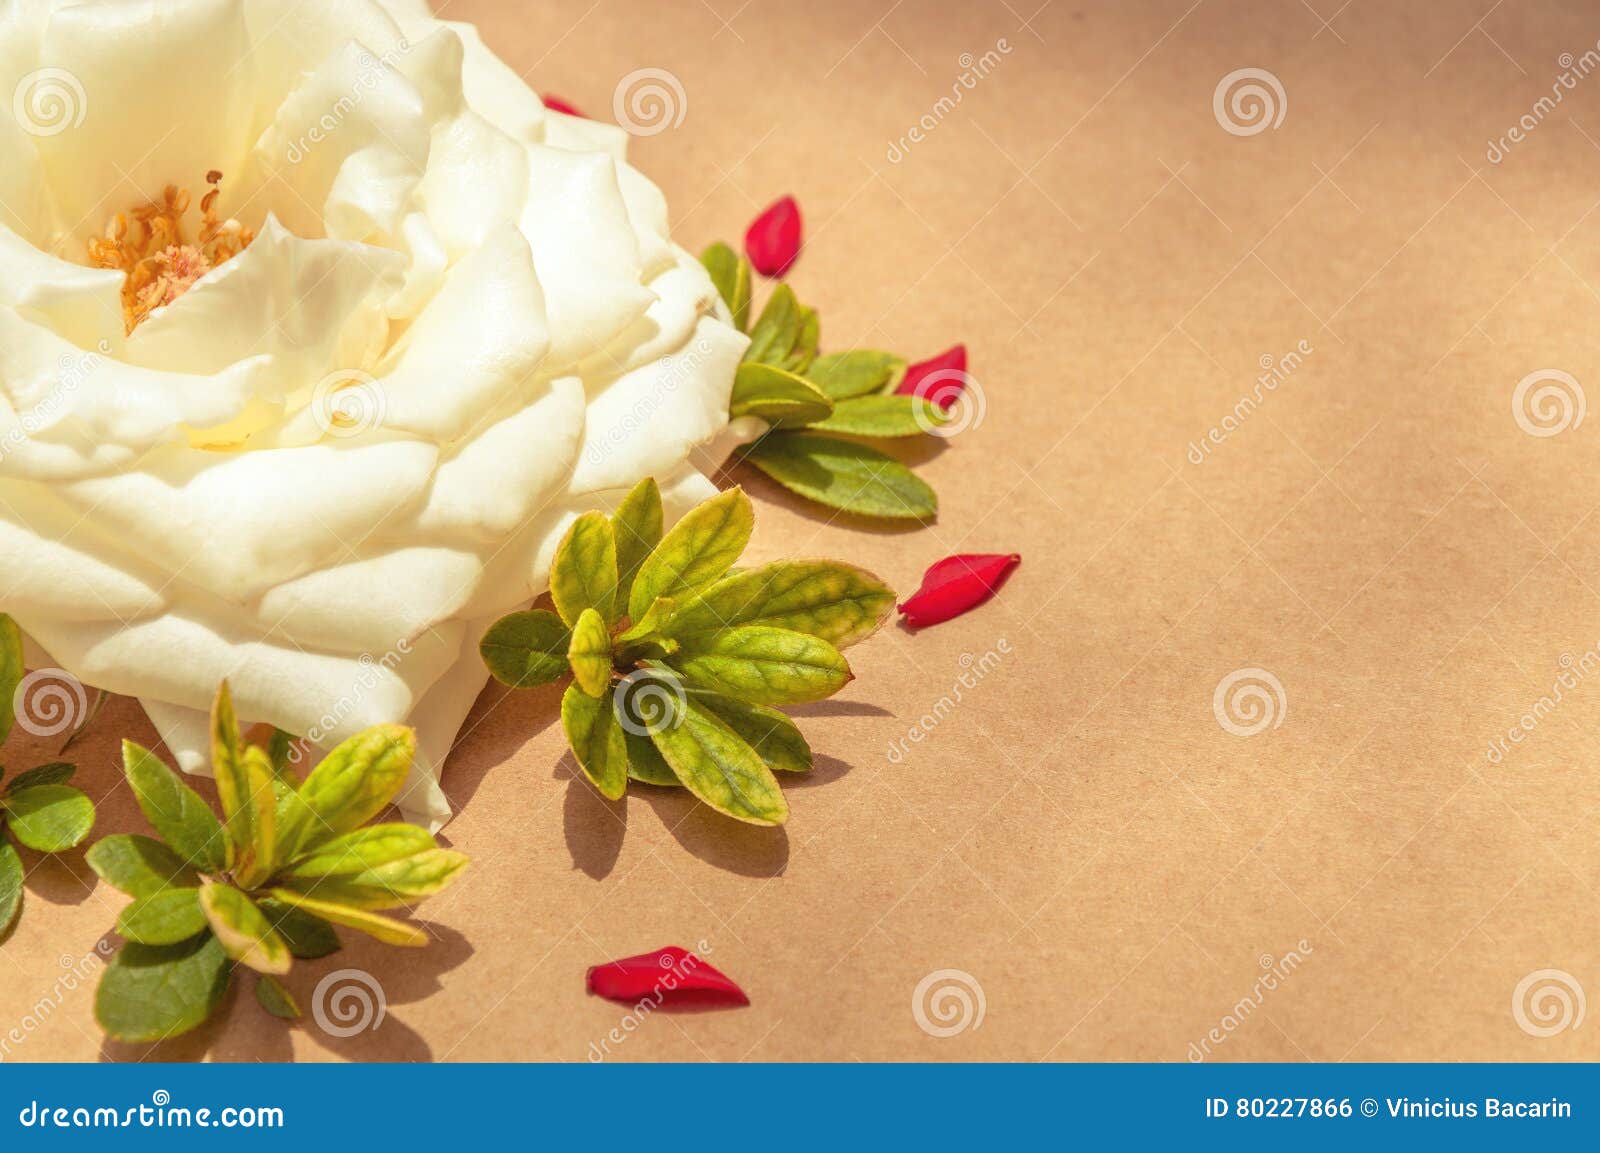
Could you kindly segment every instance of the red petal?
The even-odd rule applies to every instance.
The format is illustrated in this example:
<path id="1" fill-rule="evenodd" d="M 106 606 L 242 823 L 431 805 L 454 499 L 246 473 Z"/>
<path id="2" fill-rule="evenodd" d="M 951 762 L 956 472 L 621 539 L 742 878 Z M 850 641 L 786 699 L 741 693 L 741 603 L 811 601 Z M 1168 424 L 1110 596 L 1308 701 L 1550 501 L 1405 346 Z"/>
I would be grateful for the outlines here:
<path id="1" fill-rule="evenodd" d="M 690 1004 L 747 1005 L 749 998 L 731 979 L 692 953 L 675 946 L 668 946 L 653 952 L 625 958 L 589 968 L 587 975 L 587 988 L 590 993 L 615 1001 L 634 1003 L 652 998 L 656 1005 L 675 1003 Z"/>
<path id="2" fill-rule="evenodd" d="M 964 344 L 957 344 L 941 354 L 908 367 L 902 381 L 896 390 L 896 394 L 920 396 L 948 410 L 967 383 L 967 352 Z"/>
<path id="3" fill-rule="evenodd" d="M 567 101 L 557 96 L 547 94 L 540 97 L 546 109 L 571 116 L 588 119 L 578 108 Z"/>
<path id="4" fill-rule="evenodd" d="M 799 206 L 792 196 L 786 196 L 768 207 L 749 227 L 745 236 L 745 249 L 750 262 L 761 274 L 771 277 L 783 277 L 801 250 L 802 224 Z"/>
<path id="5" fill-rule="evenodd" d="M 958 554 L 939 561 L 926 570 L 920 589 L 898 607 L 908 625 L 919 628 L 943 622 L 965 613 L 992 597 L 1021 560 L 1020 554 Z"/>

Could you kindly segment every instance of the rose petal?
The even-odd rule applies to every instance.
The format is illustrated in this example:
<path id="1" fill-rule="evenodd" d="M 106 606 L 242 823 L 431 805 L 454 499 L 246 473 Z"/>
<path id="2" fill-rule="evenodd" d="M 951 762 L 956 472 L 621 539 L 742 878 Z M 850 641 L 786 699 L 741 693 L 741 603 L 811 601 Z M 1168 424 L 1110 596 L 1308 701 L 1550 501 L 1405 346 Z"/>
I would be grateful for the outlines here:
<path id="1" fill-rule="evenodd" d="M 587 119 L 584 113 L 571 103 L 557 96 L 549 94 L 543 94 L 541 99 L 546 109 L 570 116 Z"/>
<path id="2" fill-rule="evenodd" d="M 786 196 L 768 207 L 748 228 L 745 238 L 745 250 L 752 264 L 761 274 L 771 277 L 783 277 L 798 255 L 801 244 L 802 224 L 799 206 L 792 196 Z"/>
<path id="3" fill-rule="evenodd" d="M 995 594 L 1021 559 L 1020 554 L 957 554 L 939 561 L 926 570 L 920 589 L 898 607 L 908 625 L 919 628 L 943 622 L 971 610 Z"/>
<path id="4" fill-rule="evenodd" d="M 967 383 L 967 352 L 964 344 L 957 344 L 944 352 L 908 367 L 896 393 L 900 395 L 913 395 L 921 397 L 948 410 Z"/>
<path id="5" fill-rule="evenodd" d="M 653 952 L 625 958 L 590 968 L 586 976 L 589 993 L 616 1001 L 632 1003 L 648 997 L 655 998 L 658 1004 L 685 1003 L 748 1005 L 749 998 L 731 979 L 687 950 L 674 946 L 668 946 Z"/>

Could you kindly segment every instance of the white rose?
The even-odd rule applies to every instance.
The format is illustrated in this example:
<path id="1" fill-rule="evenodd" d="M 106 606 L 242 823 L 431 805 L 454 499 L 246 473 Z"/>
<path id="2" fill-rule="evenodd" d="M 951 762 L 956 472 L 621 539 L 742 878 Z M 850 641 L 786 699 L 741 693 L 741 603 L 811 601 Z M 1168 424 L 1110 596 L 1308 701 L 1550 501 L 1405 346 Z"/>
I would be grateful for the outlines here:
<path id="1" fill-rule="evenodd" d="M 644 475 L 660 479 L 673 517 L 713 492 L 689 457 L 725 430 L 730 381 L 747 340 L 721 319 L 714 289 L 696 261 L 670 242 L 662 194 L 625 162 L 622 130 L 551 113 L 469 26 L 437 20 L 405 0 L 20 0 L 0 16 L 0 149 L 0 603 L 56 664 L 89 685 L 138 697 L 185 769 L 204 767 L 205 711 L 220 680 L 230 679 L 240 716 L 311 737 L 325 748 L 371 723 L 403 721 L 418 728 L 420 759 L 400 802 L 408 817 L 436 825 L 449 816 L 438 769 L 486 678 L 476 646 L 487 623 L 542 593 L 556 540 L 579 511 L 609 508 Z"/>

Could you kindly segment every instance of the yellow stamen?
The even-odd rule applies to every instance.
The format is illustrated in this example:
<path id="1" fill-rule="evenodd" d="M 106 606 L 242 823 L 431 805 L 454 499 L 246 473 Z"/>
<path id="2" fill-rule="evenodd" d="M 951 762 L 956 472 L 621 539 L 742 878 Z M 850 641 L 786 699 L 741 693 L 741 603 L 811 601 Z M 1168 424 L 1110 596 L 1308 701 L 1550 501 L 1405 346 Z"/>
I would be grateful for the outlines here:
<path id="1" fill-rule="evenodd" d="M 88 242 L 89 262 L 96 267 L 123 271 L 125 278 L 122 297 L 126 333 L 131 333 L 154 309 L 173 303 L 205 274 L 235 256 L 253 241 L 253 231 L 232 220 L 219 221 L 215 209 L 222 174 L 214 169 L 205 175 L 211 188 L 200 201 L 201 227 L 194 241 L 185 238 L 183 219 L 191 204 L 190 190 L 168 185 L 160 202 L 150 202 L 133 210 L 132 217 L 139 231 L 131 238 L 128 215 L 118 212 L 109 220 L 104 236 Z"/>

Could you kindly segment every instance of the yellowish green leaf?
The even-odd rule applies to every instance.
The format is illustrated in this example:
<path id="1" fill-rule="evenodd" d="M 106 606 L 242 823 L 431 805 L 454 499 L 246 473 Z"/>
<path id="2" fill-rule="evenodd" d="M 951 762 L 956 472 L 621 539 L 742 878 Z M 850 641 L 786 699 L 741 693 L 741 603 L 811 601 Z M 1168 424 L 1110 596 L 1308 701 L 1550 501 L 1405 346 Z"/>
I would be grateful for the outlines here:
<path id="1" fill-rule="evenodd" d="M 613 800 L 621 797 L 625 791 L 628 762 L 623 730 L 616 720 L 610 699 L 596 699 L 575 685 L 570 685 L 563 696 L 561 714 L 564 732 L 580 766 L 602 795 Z"/>
<path id="2" fill-rule="evenodd" d="M 848 664 L 836 648 L 820 638 L 788 630 L 761 626 L 741 626 L 719 632 L 699 634 L 684 640 L 681 649 L 667 662 L 695 685 L 754 704 L 780 705 L 804 703 L 824 699 L 839 691 L 852 677 Z"/>
<path id="3" fill-rule="evenodd" d="M 201 875 L 163 843 L 152 838 L 135 834 L 116 834 L 99 839 L 86 853 L 85 860 L 100 878 L 123 892 L 135 897 L 144 897 L 172 887 L 197 888 L 202 880 Z"/>
<path id="4" fill-rule="evenodd" d="M 313 898 L 287 889 L 273 889 L 272 898 L 329 922 L 358 930 L 386 943 L 406 947 L 421 947 L 427 945 L 427 935 L 421 928 L 380 914 Z"/>
<path id="5" fill-rule="evenodd" d="M 748 328 L 752 289 L 752 275 L 749 263 L 724 242 L 715 242 L 701 254 L 701 261 L 733 317 L 735 326 L 742 332 Z"/>
<path id="6" fill-rule="evenodd" d="M 629 616 L 638 621 L 658 596 L 677 597 L 681 592 L 692 591 L 721 577 L 737 560 L 747 544 L 754 528 L 754 513 L 748 496 L 737 486 L 695 507 L 672 528 L 641 566 L 630 595 Z"/>
<path id="7" fill-rule="evenodd" d="M 299 1006 L 287 988 L 273 976 L 261 974 L 257 976 L 255 988 L 255 999 L 266 1011 L 278 1018 L 288 1020 L 298 1019 L 301 1015 Z"/>
<path id="8" fill-rule="evenodd" d="M 585 608 L 595 608 L 608 623 L 617 617 L 616 592 L 618 581 L 618 563 L 615 536 L 609 519 L 602 513 L 591 511 L 579 516 L 569 528 L 557 549 L 550 574 L 550 589 L 558 614 L 569 627 L 574 626 Z"/>
<path id="9" fill-rule="evenodd" d="M 665 629 L 669 635 L 680 638 L 736 626 L 763 625 L 814 635 L 840 648 L 859 642 L 878 630 L 894 610 L 895 594 L 874 575 L 862 569 L 839 562 L 818 560 L 778 562 L 726 576 L 680 606 Z"/>
<path id="10" fill-rule="evenodd" d="M 392 860 L 355 872 L 306 877 L 291 875 L 282 879 L 283 886 L 344 906 L 361 909 L 378 910 L 411 905 L 442 890 L 455 879 L 468 864 L 466 856 L 458 851 L 432 847 L 399 859 Z"/>
<path id="11" fill-rule="evenodd" d="M 480 654 L 495 680 L 514 688 L 529 688 L 556 680 L 568 671 L 566 654 L 570 638 L 569 630 L 556 614 L 543 610 L 512 613 L 491 625 L 480 642 Z"/>
<path id="12" fill-rule="evenodd" d="M 744 361 L 781 365 L 788 359 L 801 335 L 803 319 L 802 309 L 792 289 L 786 282 L 776 287 L 750 331 L 751 343 L 744 356 Z"/>
<path id="13" fill-rule="evenodd" d="M 577 686 L 589 695 L 598 699 L 606 695 L 612 672 L 612 651 L 611 640 L 606 623 L 599 611 L 593 608 L 585 608 L 579 617 L 573 629 L 567 656 Z"/>
<path id="14" fill-rule="evenodd" d="M 836 401 L 892 390 L 904 375 L 907 365 L 904 358 L 882 351 L 859 349 L 817 357 L 805 372 L 806 378 L 826 395 Z"/>
<path id="15" fill-rule="evenodd" d="M 364 730 L 337 746 L 309 775 L 280 814 L 275 860 L 289 864 L 333 837 L 360 827 L 387 807 L 407 779 L 415 753 L 415 733 L 400 725 L 380 725 Z"/>
<path id="16" fill-rule="evenodd" d="M 260 973 L 279 974 L 288 972 L 293 960 L 287 944 L 252 900 L 239 889 L 221 883 L 208 883 L 199 890 L 199 903 L 215 935 L 230 958 Z"/>
<path id="17" fill-rule="evenodd" d="M 929 433 L 947 423 L 949 418 L 942 408 L 922 397 L 893 395 L 872 395 L 838 401 L 831 416 L 814 423 L 812 427 L 819 431 L 872 438 L 903 438 Z"/>
<path id="18" fill-rule="evenodd" d="M 900 519 L 932 519 L 937 513 L 937 498 L 933 490 L 904 464 L 866 445 L 811 433 L 783 431 L 766 436 L 746 450 L 745 459 L 780 484 L 806 498 L 834 508 L 866 516 Z"/>
<path id="19" fill-rule="evenodd" d="M 776 427 L 808 425 L 828 418 L 834 410 L 833 402 L 809 382 L 785 368 L 756 362 L 744 362 L 737 369 L 730 400 L 730 416 L 758 416 Z"/>
<path id="20" fill-rule="evenodd" d="M 635 577 L 646 557 L 660 542 L 663 532 L 664 513 L 659 487 L 653 477 L 646 477 L 632 489 L 612 515 L 611 520 L 617 555 L 618 580 L 616 602 L 619 609 L 627 606 Z"/>
<path id="21" fill-rule="evenodd" d="M 741 701 L 723 695 L 706 693 L 695 696 L 697 702 L 724 722 L 755 750 L 770 770 L 786 772 L 808 772 L 812 766 L 811 749 L 793 720 L 777 709 Z"/>
<path id="22" fill-rule="evenodd" d="M 755 750 L 727 725 L 691 697 L 674 703 L 678 723 L 666 725 L 651 733 L 650 739 L 682 784 L 714 810 L 748 823 L 760 825 L 781 825 L 788 817 L 788 807 L 775 778 Z"/>
<path id="23" fill-rule="evenodd" d="M 25 875 L 20 857 L 8 840 L 0 836 L 0 941 L 4 940 L 17 918 L 22 904 Z"/>
<path id="24" fill-rule="evenodd" d="M 5 741 L 13 725 L 15 717 L 14 704 L 15 693 L 24 676 L 23 653 L 20 629 L 9 615 L 0 613 L 0 744 Z"/>

